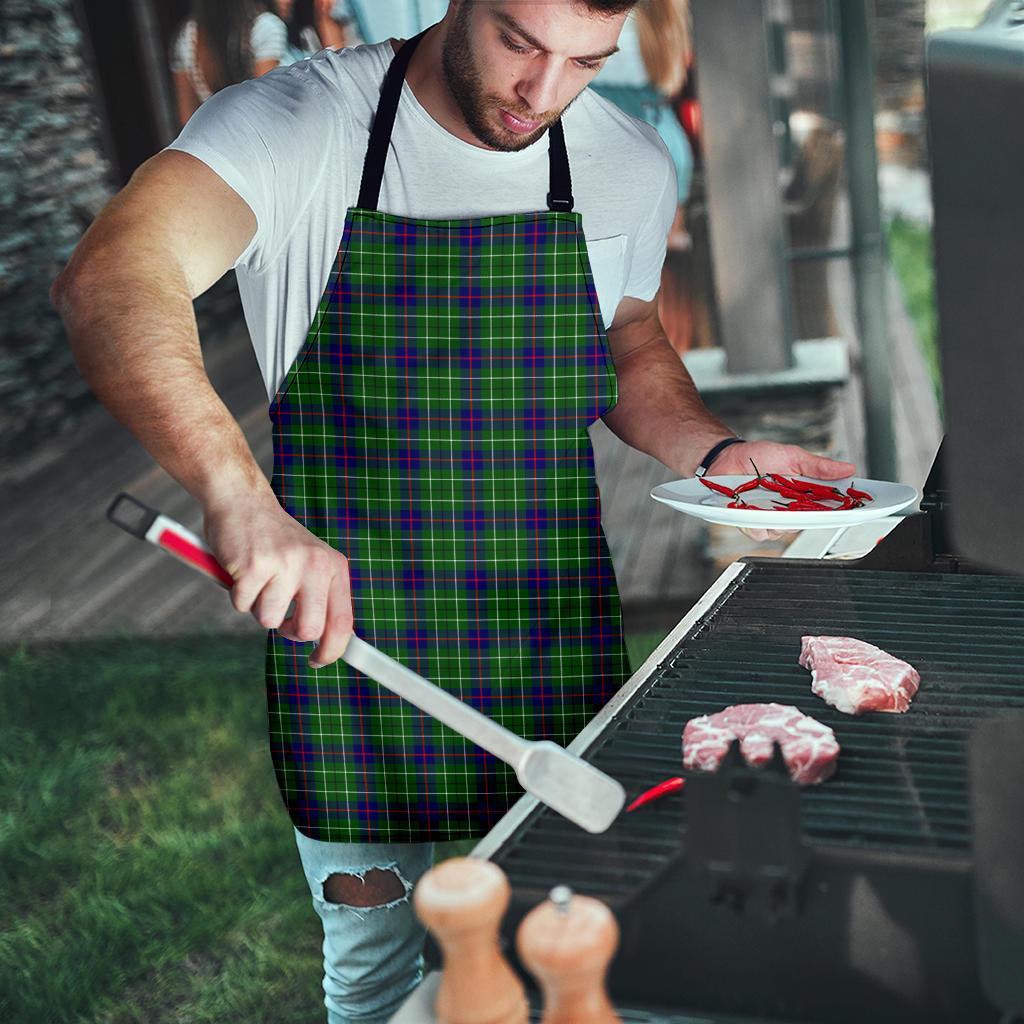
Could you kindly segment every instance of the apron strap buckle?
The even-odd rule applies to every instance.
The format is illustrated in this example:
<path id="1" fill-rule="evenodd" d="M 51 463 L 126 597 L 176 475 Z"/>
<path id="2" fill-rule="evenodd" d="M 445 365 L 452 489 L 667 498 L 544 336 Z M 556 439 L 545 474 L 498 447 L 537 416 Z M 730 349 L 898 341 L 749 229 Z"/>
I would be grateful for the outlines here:
<path id="1" fill-rule="evenodd" d="M 567 198 L 554 196 L 550 191 L 547 195 L 547 203 L 549 210 L 556 212 L 572 212 L 574 201 L 571 192 Z"/>

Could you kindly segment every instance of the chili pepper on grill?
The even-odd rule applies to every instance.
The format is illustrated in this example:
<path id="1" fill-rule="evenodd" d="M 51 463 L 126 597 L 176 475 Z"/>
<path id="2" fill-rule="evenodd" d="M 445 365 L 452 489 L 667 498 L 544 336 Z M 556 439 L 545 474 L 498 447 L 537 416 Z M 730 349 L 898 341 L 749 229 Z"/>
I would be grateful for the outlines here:
<path id="1" fill-rule="evenodd" d="M 627 813 L 643 805 L 669 793 L 681 790 L 685 783 L 685 778 L 675 777 L 666 780 L 649 789 L 636 798 L 626 809 Z"/>

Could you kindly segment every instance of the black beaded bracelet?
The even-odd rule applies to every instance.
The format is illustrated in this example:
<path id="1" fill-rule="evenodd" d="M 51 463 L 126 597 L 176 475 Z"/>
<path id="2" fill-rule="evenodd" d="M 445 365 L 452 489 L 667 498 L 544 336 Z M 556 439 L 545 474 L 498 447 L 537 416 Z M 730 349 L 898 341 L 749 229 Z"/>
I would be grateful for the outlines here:
<path id="1" fill-rule="evenodd" d="M 740 437 L 732 437 L 721 441 L 711 448 L 698 465 L 694 475 L 699 478 L 702 477 L 707 473 L 715 459 L 727 448 L 732 445 L 738 443 L 743 443 L 744 439 Z"/>

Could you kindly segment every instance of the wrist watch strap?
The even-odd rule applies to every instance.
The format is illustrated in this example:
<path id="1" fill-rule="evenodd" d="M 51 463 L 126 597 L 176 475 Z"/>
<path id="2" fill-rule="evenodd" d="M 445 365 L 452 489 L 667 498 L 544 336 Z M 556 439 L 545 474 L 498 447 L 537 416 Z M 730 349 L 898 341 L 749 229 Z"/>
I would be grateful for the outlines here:
<path id="1" fill-rule="evenodd" d="M 732 445 L 738 443 L 743 443 L 744 439 L 740 437 L 730 437 L 719 442 L 709 450 L 699 464 L 695 472 L 695 476 L 699 478 L 702 477 L 707 473 L 715 459 L 727 448 Z"/>

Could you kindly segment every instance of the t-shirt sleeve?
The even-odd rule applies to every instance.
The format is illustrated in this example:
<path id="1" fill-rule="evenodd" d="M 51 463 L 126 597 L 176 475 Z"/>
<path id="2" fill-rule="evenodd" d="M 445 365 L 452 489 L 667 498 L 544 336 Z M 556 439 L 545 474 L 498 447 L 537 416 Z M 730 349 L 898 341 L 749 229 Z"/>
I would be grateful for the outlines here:
<path id="1" fill-rule="evenodd" d="M 666 253 L 668 234 L 676 214 L 678 202 L 676 174 L 673 162 L 667 148 L 652 129 L 652 141 L 657 147 L 657 162 L 662 168 L 660 189 L 651 195 L 653 200 L 650 210 L 637 235 L 624 294 L 649 302 L 658 292 L 661 282 L 661 272 Z"/>
<path id="2" fill-rule="evenodd" d="M 250 36 L 250 44 L 254 61 L 271 60 L 283 61 L 286 57 L 288 48 L 288 36 L 286 24 L 273 13 L 263 12 L 254 20 Z"/>
<path id="3" fill-rule="evenodd" d="M 338 106 L 328 102 L 315 78 L 302 63 L 220 90 L 197 109 L 176 140 L 166 148 L 187 152 L 207 165 L 248 204 L 258 222 L 255 235 L 235 263 L 256 274 L 267 268 L 280 253 L 323 177 L 328 156 L 337 142 Z"/>

